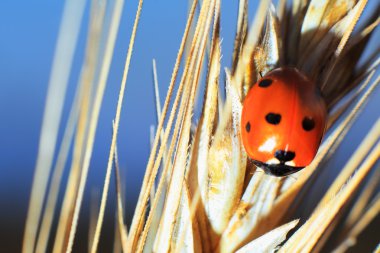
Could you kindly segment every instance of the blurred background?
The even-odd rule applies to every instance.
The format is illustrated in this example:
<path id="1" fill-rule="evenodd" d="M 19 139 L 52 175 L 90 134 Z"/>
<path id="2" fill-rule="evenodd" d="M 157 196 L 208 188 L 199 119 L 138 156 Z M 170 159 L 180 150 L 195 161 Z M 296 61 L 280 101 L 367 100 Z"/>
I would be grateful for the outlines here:
<path id="1" fill-rule="evenodd" d="M 0 5 L 0 195 L 0 252 L 20 252 L 29 198 L 37 155 L 39 138 L 50 72 L 63 9 L 64 1 L 32 0 L 1 0 Z M 187 17 L 188 1 L 163 1 L 157 0 L 144 3 L 127 82 L 127 87 L 121 119 L 118 142 L 119 157 L 125 180 L 127 220 L 129 225 L 134 210 L 149 154 L 150 142 L 150 126 L 156 124 L 152 70 L 152 60 L 156 58 L 161 102 L 164 100 Z M 137 4 L 135 0 L 125 2 L 124 8 L 100 117 L 85 196 L 79 222 L 78 238 L 75 242 L 75 249 L 83 249 L 87 236 L 87 227 L 91 195 L 102 190 L 112 133 L 111 122 L 114 117 L 118 93 L 132 26 Z M 329 163 L 317 182 L 319 186 L 311 191 L 313 198 L 308 198 L 300 215 L 310 213 L 317 203 L 318 197 L 324 192 L 373 124 L 380 117 L 380 92 L 377 90 L 332 159 Z M 237 13 L 237 1 L 222 1 L 221 29 L 222 45 L 222 67 L 230 67 Z M 84 53 L 89 16 L 89 3 L 88 0 L 74 60 L 65 103 L 62 122 L 66 121 L 78 79 Z M 111 184 L 105 222 L 102 237 L 112 238 L 114 227 L 115 187 Z M 380 40 L 379 30 L 372 37 L 369 49 L 374 49 Z M 251 21 L 255 10 L 257 1 L 251 1 L 249 8 Z M 372 0 L 366 10 L 363 19 L 375 4 L 376 0 Z M 99 253 L 110 248 L 106 243 L 101 243 Z M 61 127 L 58 141 L 62 139 L 63 127 Z M 379 217 L 374 226 L 380 227 Z M 376 233 L 375 238 L 370 246 L 376 245 Z M 60 192 L 60 202 L 64 191 Z M 64 181 L 68 179 L 66 171 Z"/>

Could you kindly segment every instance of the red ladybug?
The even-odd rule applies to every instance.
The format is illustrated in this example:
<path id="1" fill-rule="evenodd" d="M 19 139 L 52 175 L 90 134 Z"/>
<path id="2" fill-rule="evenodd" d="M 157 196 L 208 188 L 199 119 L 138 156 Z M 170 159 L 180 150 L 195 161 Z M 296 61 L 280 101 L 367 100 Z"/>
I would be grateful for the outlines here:
<path id="1" fill-rule="evenodd" d="M 255 83 L 249 91 L 244 101 L 243 106 L 241 124 L 242 139 L 246 151 L 249 157 L 253 159 L 254 164 L 261 168 L 268 174 L 276 176 L 285 176 L 291 174 L 300 170 L 311 163 L 317 152 L 324 133 L 326 118 L 326 106 L 317 86 L 312 82 L 303 74 L 295 68 L 285 67 L 276 69 L 270 72 Z"/>

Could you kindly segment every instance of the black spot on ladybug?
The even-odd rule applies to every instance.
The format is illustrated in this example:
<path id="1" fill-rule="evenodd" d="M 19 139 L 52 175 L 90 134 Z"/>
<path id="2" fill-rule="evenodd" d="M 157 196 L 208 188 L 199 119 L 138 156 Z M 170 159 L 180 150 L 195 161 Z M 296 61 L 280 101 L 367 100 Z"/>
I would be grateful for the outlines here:
<path id="1" fill-rule="evenodd" d="M 275 155 L 275 156 L 279 161 L 284 163 L 285 162 L 293 160 L 295 157 L 295 152 L 282 150 L 276 150 Z"/>
<path id="2" fill-rule="evenodd" d="M 272 80 L 270 79 L 264 79 L 260 81 L 258 85 L 259 87 L 263 87 L 264 88 L 268 87 L 272 84 Z"/>
<path id="3" fill-rule="evenodd" d="M 302 122 L 302 126 L 305 131 L 312 131 L 310 130 L 314 129 L 315 125 L 315 121 L 310 117 L 305 117 Z"/>
<path id="4" fill-rule="evenodd" d="M 250 122 L 247 122 L 245 128 L 247 132 L 250 132 L 251 127 Z"/>
<path id="5" fill-rule="evenodd" d="M 276 125 L 280 123 L 281 119 L 281 115 L 280 114 L 272 113 L 268 113 L 265 117 L 266 121 L 270 124 Z"/>

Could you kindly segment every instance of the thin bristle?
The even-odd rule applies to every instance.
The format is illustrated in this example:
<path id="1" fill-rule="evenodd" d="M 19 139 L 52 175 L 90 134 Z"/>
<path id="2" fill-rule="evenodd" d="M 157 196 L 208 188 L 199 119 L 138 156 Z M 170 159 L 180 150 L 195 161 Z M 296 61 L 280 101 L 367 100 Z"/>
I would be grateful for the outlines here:
<path id="1" fill-rule="evenodd" d="M 360 149 L 354 153 L 348 164 L 346 165 L 346 169 L 341 172 L 338 177 L 335 181 L 334 183 L 329 189 L 322 201 L 321 200 L 322 205 L 331 199 L 340 189 L 343 184 L 348 180 L 355 170 L 362 159 L 367 155 L 370 150 L 372 146 L 377 140 L 376 134 L 372 135 L 367 135 L 365 139 L 363 141 L 363 149 Z M 369 94 L 376 84 L 380 83 L 380 76 L 374 83 L 370 89 L 368 89 L 366 93 Z M 366 94 L 365 93 L 361 99 L 364 100 L 366 96 Z"/>
<path id="2" fill-rule="evenodd" d="M 59 188 L 61 184 L 63 172 L 69 153 L 70 147 L 75 130 L 75 125 L 76 125 L 79 113 L 79 99 L 80 95 L 77 90 L 74 101 L 74 103 L 71 109 L 61 145 L 59 149 L 57 161 L 54 167 L 50 186 L 48 191 L 49 193 L 46 202 L 46 208 L 44 213 L 42 217 L 41 228 L 37 240 L 36 247 L 36 251 L 41 252 L 45 252 L 49 238 L 50 233 L 57 202 L 58 198 Z"/>
<path id="3" fill-rule="evenodd" d="M 95 233 L 96 224 L 98 219 L 99 209 L 100 197 L 100 193 L 98 190 L 94 189 L 93 189 L 91 193 L 90 213 L 89 218 L 88 240 L 88 253 L 90 253 L 91 249 L 91 245 L 93 244 L 93 241 Z"/>
<path id="4" fill-rule="evenodd" d="M 36 251 L 41 252 L 46 251 L 54 213 L 63 172 L 69 152 L 72 139 L 79 116 L 85 102 L 85 94 L 90 94 L 90 91 L 93 77 L 99 56 L 93 52 L 97 52 L 99 48 L 101 31 L 105 9 L 103 5 L 92 2 L 92 8 L 90 21 L 89 36 L 86 48 L 86 63 L 82 68 L 81 76 L 78 84 L 76 93 L 72 107 L 69 116 L 62 143 L 60 150 L 58 154 L 57 162 L 53 170 L 52 180 L 46 205 L 46 208 L 41 225 L 41 229 L 38 238 Z"/>
<path id="5" fill-rule="evenodd" d="M 33 181 L 32 191 L 30 195 L 30 199 L 24 234 L 22 251 L 26 253 L 34 251 L 37 233 L 41 216 L 42 208 L 47 185 L 54 154 L 61 117 L 70 71 L 70 67 L 72 63 L 74 55 L 74 50 L 78 39 L 81 22 L 82 17 L 84 13 L 85 1 L 70 1 L 68 0 L 65 5 L 62 21 L 56 47 L 53 65 L 49 82 L 49 88 L 46 100 L 44 118 L 42 123 L 38 154 Z"/>
<path id="6" fill-rule="evenodd" d="M 124 209 L 125 205 L 123 205 L 123 200 L 122 202 L 123 197 L 121 183 L 120 169 L 118 157 L 118 149 L 116 144 L 115 149 L 114 159 L 115 161 L 115 177 L 116 183 L 117 205 L 117 227 L 119 230 L 120 235 L 121 239 L 121 245 L 123 252 L 126 252 L 127 248 L 127 244 L 128 234 L 124 220 Z"/>
<path id="7" fill-rule="evenodd" d="M 76 231 L 79 213 L 81 206 L 90 163 L 93 147 L 101 105 L 108 75 L 113 52 L 117 33 L 119 25 L 123 3 L 123 0 L 117 0 L 114 5 L 112 18 L 106 43 L 105 44 L 104 58 L 100 70 L 92 111 L 89 119 L 87 141 L 85 142 L 83 154 L 83 164 L 81 170 L 77 197 L 76 195 L 75 203 L 73 208 L 72 221 L 68 221 L 68 214 L 66 214 L 66 218 L 63 222 L 60 220 L 58 229 L 61 227 L 56 236 L 53 252 L 60 252 L 64 251 L 69 252 L 71 251 Z M 66 239 L 66 230 L 69 226 L 69 230 L 68 239 Z M 63 211 L 68 211 L 67 209 L 63 209 Z M 73 196 L 74 192 L 69 195 Z M 75 189 L 71 189 L 71 191 L 75 191 Z"/>
<path id="8" fill-rule="evenodd" d="M 198 125 L 195 136 L 193 141 L 190 161 L 191 161 L 189 174 L 187 176 L 187 180 L 189 183 L 190 192 L 192 196 L 190 208 L 190 219 L 185 223 L 183 231 L 186 231 L 190 223 L 195 223 L 195 216 L 197 215 L 199 219 L 203 220 L 204 214 L 197 211 L 202 196 L 203 203 L 207 200 L 207 163 L 208 151 L 214 126 L 214 122 L 216 118 L 218 92 L 220 68 L 220 60 L 221 54 L 219 29 L 220 23 L 219 10 L 220 12 L 220 1 L 216 1 L 214 16 L 213 34 L 211 41 L 211 49 L 209 53 L 209 60 L 207 78 L 207 84 L 205 94 L 203 114 Z M 178 236 L 179 240 L 176 246 L 175 252 L 180 252 L 185 239 L 186 234 L 183 233 Z M 207 228 L 205 224 L 199 223 L 200 237 L 207 240 Z M 204 250 L 209 249 L 209 245 L 204 244 Z"/>
<path id="9" fill-rule="evenodd" d="M 111 145 L 109 155 L 106 173 L 101 202 L 99 213 L 99 217 L 97 222 L 94 239 L 91 249 L 91 253 L 97 252 L 97 249 L 104 216 L 105 208 L 108 194 L 108 190 L 110 181 L 112 167 L 116 145 L 117 135 L 120 121 L 120 117 L 124 95 L 125 93 L 126 83 L 134 44 L 136 35 L 136 33 L 139 22 L 143 1 L 144 0 L 140 0 L 137 8 L 136 15 L 133 27 L 129 45 L 124 69 L 123 76 L 121 83 L 117 105 L 114 125 Z M 120 7 L 122 10 L 122 4 Z"/>
<path id="10" fill-rule="evenodd" d="M 189 69 L 193 69 L 194 72 L 184 72 L 181 82 L 185 82 L 185 91 L 180 106 L 180 113 L 185 112 L 181 132 L 179 133 L 177 150 L 173 165 L 173 173 L 169 185 L 166 204 L 164 210 L 159 229 L 158 240 L 156 240 L 157 246 L 157 250 L 164 252 L 168 251 L 170 247 L 169 243 L 172 236 L 174 225 L 174 220 L 178 209 L 179 201 L 180 201 L 183 178 L 185 174 L 188 145 L 189 141 L 192 110 L 200 72 L 202 62 L 206 47 L 206 36 L 211 25 L 212 12 L 214 3 L 209 3 L 205 1 L 202 5 L 200 17 L 198 21 L 194 39 L 196 42 L 199 38 L 202 43 L 196 43 L 191 49 L 188 59 L 190 62 Z M 178 117 L 177 120 L 176 125 L 181 122 Z"/>
<path id="11" fill-rule="evenodd" d="M 236 33 L 235 37 L 233 54 L 232 59 L 232 73 L 234 73 L 240 56 L 243 45 L 247 35 L 248 25 L 248 1 L 246 0 L 239 0 L 238 18 L 237 22 Z"/>
<path id="12" fill-rule="evenodd" d="M 143 227 L 142 220 L 144 215 L 148 198 L 149 186 L 153 183 L 150 183 L 157 173 L 154 167 L 154 160 L 156 155 L 159 138 L 159 134 L 156 134 L 155 140 L 150 154 L 143 181 L 141 190 L 134 215 L 132 221 L 128 243 L 128 253 L 136 246 L 138 238 L 138 233 L 140 233 Z M 172 75 L 168 91 L 162 111 L 162 116 L 159 121 L 156 133 L 160 133 L 163 129 L 163 124 L 166 117 L 174 86 L 179 69 L 180 61 L 181 61 L 185 46 L 196 7 L 196 1 L 194 1 L 187 22 L 185 30 L 177 56 Z M 157 155 L 157 160 L 163 151 L 163 146 L 166 146 L 166 140 L 168 137 L 169 131 L 171 127 L 174 115 L 175 114 L 171 113 L 167 125 L 167 129 L 165 130 L 164 139 L 162 140 L 160 148 Z M 173 109 L 177 108 L 180 93 L 182 89 L 181 84 L 177 91 L 177 95 L 173 104 Z M 169 153 L 167 157 L 171 157 Z M 164 171 L 163 175 L 167 174 Z"/>
<path id="13" fill-rule="evenodd" d="M 375 170 L 369 181 L 360 195 L 359 195 L 355 204 L 351 210 L 347 218 L 346 219 L 343 230 L 346 230 L 352 228 L 352 227 L 356 221 L 360 219 L 366 206 L 368 206 L 369 201 L 376 189 L 379 185 L 380 181 L 380 171 L 379 169 L 375 169 Z"/>
<path id="14" fill-rule="evenodd" d="M 351 13 L 346 17 L 345 18 L 349 23 L 348 27 L 346 24 L 346 26 L 342 26 L 342 28 L 344 27 L 345 31 L 334 53 L 334 60 L 329 67 L 329 71 L 326 75 L 325 82 L 321 85 L 321 89 L 323 90 L 327 84 L 327 81 L 332 73 L 336 65 L 340 58 L 340 56 L 343 50 L 346 45 L 349 38 L 355 26 L 365 7 L 367 3 L 367 0 L 360 0 L 357 4 L 352 11 L 352 15 Z"/>
<path id="15" fill-rule="evenodd" d="M 157 74 L 156 61 L 157 60 L 153 59 L 153 74 L 154 86 L 154 90 L 156 106 L 157 121 L 159 122 L 161 117 L 161 102 L 159 90 L 158 76 Z M 165 166 L 166 166 L 167 160 L 167 151 L 164 149 L 162 161 L 162 165 Z M 164 137 L 164 133 L 163 129 L 160 133 L 160 141 L 162 142 Z M 152 146 L 153 148 L 155 135 L 152 135 L 151 146 L 152 149 Z M 154 195 L 150 198 L 153 199 Z M 154 192 L 156 191 L 151 191 Z"/>
<path id="16" fill-rule="evenodd" d="M 60 215 L 54 246 L 54 251 L 56 252 L 62 249 L 67 238 L 66 237 L 70 222 L 69 220 L 74 210 L 75 198 L 77 192 L 80 173 L 80 165 L 83 155 L 83 147 L 85 138 L 87 134 L 86 127 L 88 123 L 89 108 L 92 101 L 92 93 L 94 84 L 96 69 L 99 63 L 100 53 L 100 43 L 104 20 L 106 3 L 104 2 L 97 3 L 93 2 L 93 17 L 97 21 L 92 22 L 89 33 L 88 45 L 86 51 L 86 58 L 80 80 L 82 96 L 80 102 L 80 109 L 74 145 L 73 157 L 71 162 L 71 166 L 62 209 Z"/>
<path id="17" fill-rule="evenodd" d="M 360 218 L 357 222 L 347 234 L 345 237 L 344 241 L 334 250 L 334 253 L 342 253 L 346 252 L 348 248 L 353 246 L 356 244 L 358 235 L 366 228 L 369 224 L 380 212 L 380 194 L 377 194 L 374 199 L 373 203 L 368 207 L 366 211 L 364 211 Z"/>
<path id="18" fill-rule="evenodd" d="M 243 46 L 243 47 L 239 56 L 239 60 L 236 67 L 236 71 L 234 72 L 232 84 L 233 83 L 236 85 L 237 91 L 240 96 L 243 93 L 241 89 L 241 85 L 239 85 L 243 83 L 243 77 L 245 76 L 245 72 L 247 68 L 251 63 L 251 59 L 254 49 L 258 42 L 262 28 L 264 24 L 265 18 L 265 14 L 266 14 L 270 4 L 270 1 L 264 0 L 259 2 L 260 3 L 256 13 L 255 18 L 251 27 L 247 35 L 246 41 Z M 252 80 L 246 80 L 246 82 L 250 82 Z"/>

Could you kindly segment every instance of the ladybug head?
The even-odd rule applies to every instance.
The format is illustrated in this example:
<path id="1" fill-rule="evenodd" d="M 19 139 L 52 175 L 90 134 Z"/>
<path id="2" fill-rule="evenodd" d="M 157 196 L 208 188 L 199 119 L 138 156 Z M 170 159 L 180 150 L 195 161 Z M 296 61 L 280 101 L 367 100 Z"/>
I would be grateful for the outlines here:
<path id="1" fill-rule="evenodd" d="M 242 115 L 241 128 L 243 143 L 249 157 L 253 159 L 254 163 L 268 173 L 277 176 L 285 176 L 300 170 L 311 163 L 318 149 L 324 130 L 325 124 L 326 110 L 323 99 L 321 98 L 314 85 L 308 79 L 295 69 L 285 68 L 281 68 L 271 72 L 256 83 L 249 91 L 244 102 Z"/>

